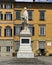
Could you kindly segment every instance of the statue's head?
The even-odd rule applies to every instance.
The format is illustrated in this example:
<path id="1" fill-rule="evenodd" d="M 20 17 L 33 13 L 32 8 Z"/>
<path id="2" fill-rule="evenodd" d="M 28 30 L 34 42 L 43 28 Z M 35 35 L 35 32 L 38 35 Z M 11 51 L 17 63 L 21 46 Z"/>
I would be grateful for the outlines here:
<path id="1" fill-rule="evenodd" d="M 24 6 L 24 10 L 27 10 L 26 6 L 25 8 Z"/>

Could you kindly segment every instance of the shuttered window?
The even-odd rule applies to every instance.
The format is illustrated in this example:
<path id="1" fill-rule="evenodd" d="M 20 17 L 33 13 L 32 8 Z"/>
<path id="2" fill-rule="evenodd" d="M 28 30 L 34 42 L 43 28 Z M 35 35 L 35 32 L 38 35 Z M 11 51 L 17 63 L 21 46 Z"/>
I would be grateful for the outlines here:
<path id="1" fill-rule="evenodd" d="M 32 20 L 33 18 L 32 19 L 33 14 L 32 16 L 33 11 L 32 10 L 28 10 L 28 16 L 29 18 L 27 19 Z"/>
<path id="2" fill-rule="evenodd" d="M 4 5 L 0 4 L 0 9 L 4 7 L 2 6 Z"/>
<path id="3" fill-rule="evenodd" d="M 6 13 L 5 16 L 5 20 L 12 20 L 12 14 L 10 13 Z"/>
<path id="4" fill-rule="evenodd" d="M 12 29 L 10 27 L 6 27 L 5 30 L 5 36 L 10 37 L 12 36 Z"/>
<path id="5" fill-rule="evenodd" d="M 6 46 L 6 51 L 9 52 L 10 52 L 10 46 Z"/>
<path id="6" fill-rule="evenodd" d="M 18 10 L 16 12 L 16 20 L 22 19 L 21 18 L 21 12 L 22 11 Z"/>
<path id="7" fill-rule="evenodd" d="M 45 11 L 40 11 L 40 20 L 45 20 Z"/>
<path id="8" fill-rule="evenodd" d="M 0 11 L 0 20 L 4 19 L 3 18 L 3 15 Z"/>
<path id="9" fill-rule="evenodd" d="M 15 44 L 16 42 L 16 51 L 18 51 L 20 46 L 20 41 L 16 41 Z"/>
<path id="10" fill-rule="evenodd" d="M 29 29 L 33 37 L 34 35 L 35 29 L 34 31 L 35 28 L 34 27 L 29 25 Z"/>
<path id="11" fill-rule="evenodd" d="M 43 25 L 40 25 L 39 28 L 39 35 L 43 36 L 43 34 L 44 36 L 46 32 L 45 31 L 45 27 L 47 26 Z"/>
<path id="12" fill-rule="evenodd" d="M 14 26 L 14 35 L 19 35 L 21 30 L 22 30 L 22 26 L 21 25 L 18 25 Z"/>
<path id="13" fill-rule="evenodd" d="M 7 4 L 6 3 L 5 8 L 10 9 L 12 8 L 12 4 Z"/>

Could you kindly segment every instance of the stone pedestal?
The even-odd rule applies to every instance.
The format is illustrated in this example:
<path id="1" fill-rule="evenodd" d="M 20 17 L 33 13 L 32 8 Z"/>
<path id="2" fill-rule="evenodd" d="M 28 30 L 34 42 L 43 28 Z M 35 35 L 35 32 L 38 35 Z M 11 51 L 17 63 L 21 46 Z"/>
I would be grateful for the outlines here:
<path id="1" fill-rule="evenodd" d="M 22 30 L 20 34 L 20 44 L 19 51 L 17 53 L 17 58 L 34 58 L 34 54 L 32 50 L 31 41 L 31 34 L 29 30 L 30 29 L 26 30 Z"/>

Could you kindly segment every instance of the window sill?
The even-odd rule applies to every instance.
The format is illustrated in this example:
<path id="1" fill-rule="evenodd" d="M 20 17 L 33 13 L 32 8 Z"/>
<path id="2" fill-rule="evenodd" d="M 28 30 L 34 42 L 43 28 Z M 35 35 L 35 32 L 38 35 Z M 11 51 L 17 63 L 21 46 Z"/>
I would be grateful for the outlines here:
<path id="1" fill-rule="evenodd" d="M 27 20 L 32 21 L 34 19 L 29 19 Z"/>
<path id="2" fill-rule="evenodd" d="M 7 21 L 13 21 L 11 20 L 4 20 Z"/>
<path id="3" fill-rule="evenodd" d="M 38 35 L 41 36 L 47 36 L 45 35 Z"/>
<path id="4" fill-rule="evenodd" d="M 14 35 L 15 36 L 19 36 L 20 35 L 20 31 L 19 33 Z"/>
<path id="5" fill-rule="evenodd" d="M 45 21 L 45 19 L 40 19 L 40 21 Z"/>
<path id="6" fill-rule="evenodd" d="M 12 8 L 1 8 L 4 9 L 14 9 Z"/>
<path id="7" fill-rule="evenodd" d="M 20 19 L 13 19 L 16 20 L 22 20 Z"/>
<path id="8" fill-rule="evenodd" d="M 11 36 L 3 36 L 6 37 L 13 37 Z"/>

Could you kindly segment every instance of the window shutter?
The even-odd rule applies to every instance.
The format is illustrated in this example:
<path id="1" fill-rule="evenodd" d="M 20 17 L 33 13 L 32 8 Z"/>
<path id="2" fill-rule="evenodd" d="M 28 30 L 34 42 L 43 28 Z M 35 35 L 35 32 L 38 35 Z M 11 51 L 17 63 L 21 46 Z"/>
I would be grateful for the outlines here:
<path id="1" fill-rule="evenodd" d="M 1 27 L 0 29 L 0 37 L 1 35 Z"/>
<path id="2" fill-rule="evenodd" d="M 5 21 L 6 19 L 6 13 L 5 15 Z"/>
<path id="3" fill-rule="evenodd" d="M 23 29 L 21 25 L 21 30 L 20 31 Z"/>
<path id="4" fill-rule="evenodd" d="M 12 13 L 11 15 L 11 21 L 12 19 Z"/>
<path id="5" fill-rule="evenodd" d="M 9 32 L 11 32 L 10 36 L 12 36 L 12 28 L 11 31 Z"/>
<path id="6" fill-rule="evenodd" d="M 3 18 L 3 14 L 1 14 L 1 21 Z"/>
<path id="7" fill-rule="evenodd" d="M 15 25 L 14 27 L 14 37 L 15 35 Z"/>
<path id="8" fill-rule="evenodd" d="M 1 3 L 1 8 L 3 8 L 3 5 Z"/>
<path id="9" fill-rule="evenodd" d="M 32 34 L 34 37 L 34 27 L 32 27 Z"/>
<path id="10" fill-rule="evenodd" d="M 6 9 L 6 4 L 5 7 Z"/>
<path id="11" fill-rule="evenodd" d="M 6 36 L 6 28 L 4 31 L 4 36 Z"/>
<path id="12" fill-rule="evenodd" d="M 0 47 L 0 53 L 1 51 L 1 45 Z"/>
<path id="13" fill-rule="evenodd" d="M 11 7 L 12 9 L 12 5 L 11 3 Z"/>

